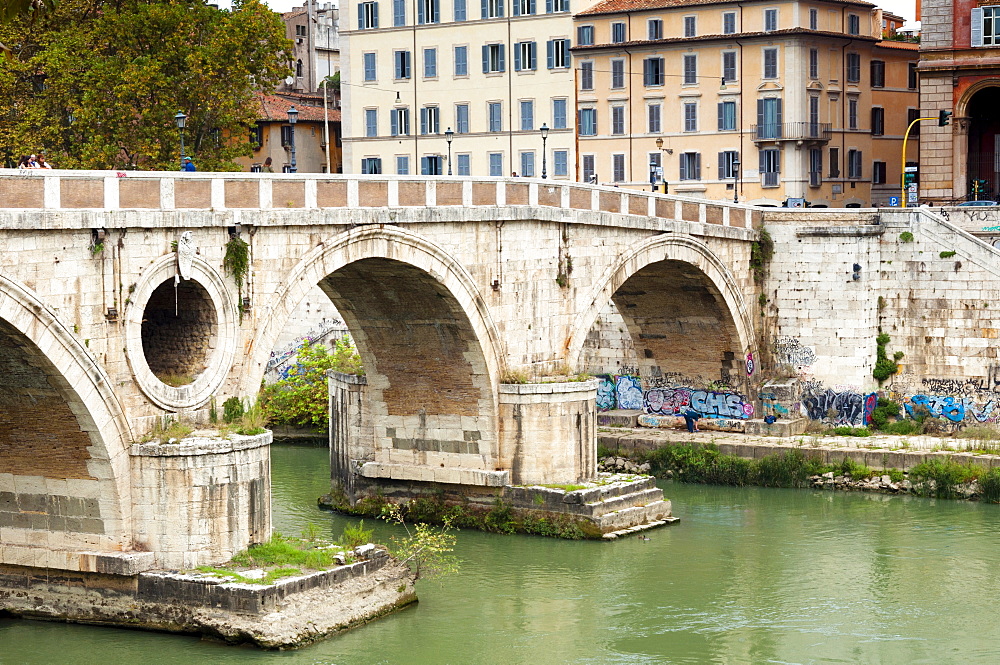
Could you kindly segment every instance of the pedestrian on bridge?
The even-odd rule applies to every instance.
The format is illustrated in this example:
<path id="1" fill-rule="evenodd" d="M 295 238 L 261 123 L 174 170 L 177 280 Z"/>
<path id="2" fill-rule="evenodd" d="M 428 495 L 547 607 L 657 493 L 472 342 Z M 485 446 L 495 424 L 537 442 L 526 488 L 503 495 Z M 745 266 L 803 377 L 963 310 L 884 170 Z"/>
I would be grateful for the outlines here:
<path id="1" fill-rule="evenodd" d="M 189 157 L 185 157 L 181 169 L 182 171 L 191 172 L 197 171 L 195 166 Z"/>

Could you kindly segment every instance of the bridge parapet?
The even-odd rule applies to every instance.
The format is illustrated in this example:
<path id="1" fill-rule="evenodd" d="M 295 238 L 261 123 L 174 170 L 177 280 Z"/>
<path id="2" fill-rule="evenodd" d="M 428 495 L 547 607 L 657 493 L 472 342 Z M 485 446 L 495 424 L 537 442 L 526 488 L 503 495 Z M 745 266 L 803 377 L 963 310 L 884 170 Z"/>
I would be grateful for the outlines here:
<path id="1" fill-rule="evenodd" d="M 741 205 L 578 183 L 566 183 L 524 178 L 502 178 L 232 173 L 130 172 L 39 170 L 28 171 L 0 170 L 0 209 L 35 210 L 160 210 L 290 210 L 299 209 L 523 206 L 630 215 L 747 228 L 759 226 L 761 211 Z"/>

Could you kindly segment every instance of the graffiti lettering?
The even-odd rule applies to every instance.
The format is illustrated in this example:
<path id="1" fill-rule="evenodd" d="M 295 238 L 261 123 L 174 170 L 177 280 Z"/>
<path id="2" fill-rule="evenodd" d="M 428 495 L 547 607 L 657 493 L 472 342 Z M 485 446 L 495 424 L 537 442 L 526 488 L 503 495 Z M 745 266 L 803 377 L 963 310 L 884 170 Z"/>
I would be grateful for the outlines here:
<path id="1" fill-rule="evenodd" d="M 813 349 L 802 345 L 799 339 L 792 337 L 784 336 L 777 339 L 774 346 L 774 351 L 777 362 L 781 364 L 789 364 L 795 366 L 810 366 L 814 364 L 816 360 L 816 356 Z"/>
<path id="2" fill-rule="evenodd" d="M 865 397 L 858 393 L 851 391 L 837 392 L 830 389 L 819 392 L 811 392 L 804 397 L 802 402 L 810 419 L 841 425 L 860 426 L 865 424 Z"/>
<path id="3" fill-rule="evenodd" d="M 634 376 L 620 375 L 615 376 L 615 395 L 618 408 L 632 410 L 638 410 L 643 408 L 643 393 L 640 379 Z"/>
<path id="4" fill-rule="evenodd" d="M 617 404 L 615 393 L 615 381 L 610 375 L 598 375 L 597 377 L 600 381 L 597 391 L 597 409 L 600 411 L 607 411 L 615 409 Z"/>
<path id="5" fill-rule="evenodd" d="M 743 396 L 736 393 L 701 390 L 682 387 L 680 388 L 657 388 L 647 391 L 644 397 L 644 412 L 654 415 L 679 415 L 689 407 L 707 418 L 724 418 L 747 419 L 753 415 L 754 411 L 753 405 Z"/>

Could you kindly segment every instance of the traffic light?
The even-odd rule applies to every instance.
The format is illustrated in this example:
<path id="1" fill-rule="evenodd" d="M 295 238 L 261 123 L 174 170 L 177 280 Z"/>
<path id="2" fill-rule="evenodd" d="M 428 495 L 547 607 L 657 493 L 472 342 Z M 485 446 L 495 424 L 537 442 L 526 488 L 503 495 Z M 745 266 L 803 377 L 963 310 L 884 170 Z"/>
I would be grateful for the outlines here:
<path id="1" fill-rule="evenodd" d="M 952 111 L 942 110 L 939 113 L 939 126 L 946 126 L 950 124 L 950 118 L 952 115 Z"/>

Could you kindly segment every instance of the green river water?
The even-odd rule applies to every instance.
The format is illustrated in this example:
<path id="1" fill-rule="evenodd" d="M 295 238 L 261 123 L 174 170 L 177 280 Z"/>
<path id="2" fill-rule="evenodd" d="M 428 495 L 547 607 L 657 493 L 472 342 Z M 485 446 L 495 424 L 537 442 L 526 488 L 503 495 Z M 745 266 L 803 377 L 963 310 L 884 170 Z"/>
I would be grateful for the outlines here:
<path id="1" fill-rule="evenodd" d="M 459 532 L 460 572 L 439 581 L 420 581 L 418 605 L 310 647 L 292 652 L 264 652 L 181 636 L 42 622 L 0 619 L 0 663 L 145 664 L 257 663 L 280 664 L 523 664 L 527 665 L 669 663 L 1000 663 L 1000 564 L 1000 506 L 852 493 L 664 484 L 681 523 L 649 532 L 650 540 L 628 539 L 610 543 L 561 541 L 527 536 L 501 536 L 469 531 Z M 317 510 L 314 500 L 329 487 L 325 449 L 276 445 L 272 450 L 275 529 L 296 535 L 310 522 L 337 535 L 349 519 Z M 388 537 L 395 527 L 379 524 L 377 536 Z"/>

